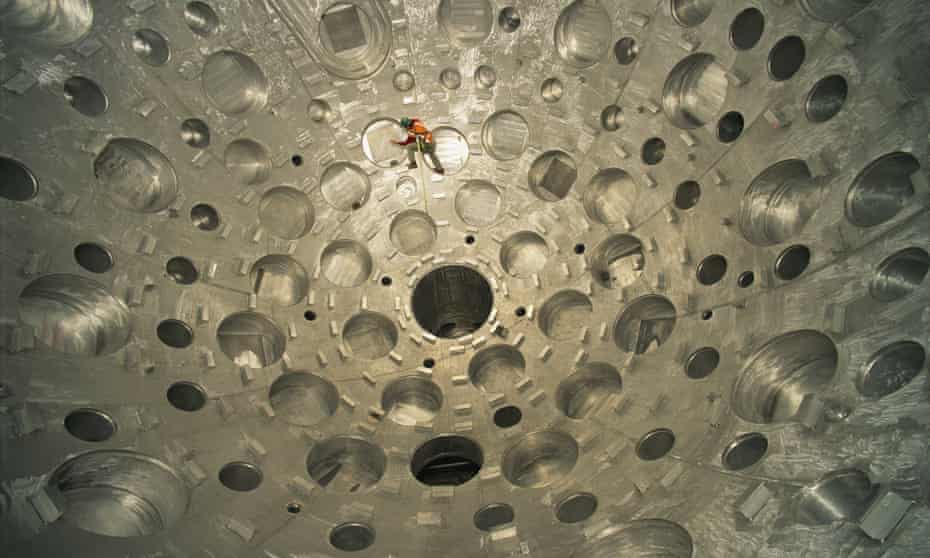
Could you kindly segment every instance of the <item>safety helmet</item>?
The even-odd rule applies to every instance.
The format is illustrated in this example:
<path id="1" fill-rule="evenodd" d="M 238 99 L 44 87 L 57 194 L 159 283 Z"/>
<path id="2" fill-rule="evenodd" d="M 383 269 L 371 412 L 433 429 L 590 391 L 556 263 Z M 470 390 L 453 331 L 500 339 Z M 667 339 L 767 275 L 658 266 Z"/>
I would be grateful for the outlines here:
<path id="1" fill-rule="evenodd" d="M 412 121 L 410 118 L 404 117 L 400 119 L 400 125 L 405 128 L 409 128 L 412 123 Z"/>

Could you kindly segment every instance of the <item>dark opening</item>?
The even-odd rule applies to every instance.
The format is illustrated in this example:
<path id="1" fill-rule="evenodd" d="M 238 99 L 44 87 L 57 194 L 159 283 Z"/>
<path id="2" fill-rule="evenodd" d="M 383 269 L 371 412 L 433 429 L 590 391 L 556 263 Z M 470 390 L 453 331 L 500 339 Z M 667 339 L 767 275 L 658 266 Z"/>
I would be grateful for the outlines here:
<path id="1" fill-rule="evenodd" d="M 476 476 L 483 465 L 483 452 L 475 442 L 462 436 L 449 435 L 435 438 L 425 443 L 415 452 L 411 462 L 411 472 L 418 481 L 429 486 L 458 486 L 463 484 Z"/>
<path id="2" fill-rule="evenodd" d="M 416 320 L 423 329 L 440 338 L 458 338 L 472 333 L 480 328 L 487 320 L 493 305 L 493 295 L 488 281 L 478 272 L 468 267 L 456 265 L 450 265 L 435 269 L 426 275 L 415 287 L 412 298 L 412 309 Z"/>
<path id="3" fill-rule="evenodd" d="M 510 428 L 520 423 L 522 419 L 522 412 L 518 407 L 510 405 L 498 409 L 494 414 L 493 418 L 495 425 L 501 428 Z"/>

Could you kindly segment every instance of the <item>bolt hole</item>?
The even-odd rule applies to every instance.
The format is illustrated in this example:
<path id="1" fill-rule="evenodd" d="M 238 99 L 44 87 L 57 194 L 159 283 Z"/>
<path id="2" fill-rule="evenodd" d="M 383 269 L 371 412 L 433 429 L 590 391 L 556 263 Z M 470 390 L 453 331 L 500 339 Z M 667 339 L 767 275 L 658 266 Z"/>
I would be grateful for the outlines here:
<path id="1" fill-rule="evenodd" d="M 302 508 L 301 504 L 295 502 L 287 503 L 286 509 L 288 513 L 293 514 L 299 514 Z"/>
<path id="2" fill-rule="evenodd" d="M 306 321 L 312 321 L 316 320 L 317 316 L 315 312 L 311 310 L 308 310 L 304 312 L 304 317 Z"/>
<path id="3" fill-rule="evenodd" d="M 713 311 L 709 310 L 704 310 L 701 315 L 701 319 L 705 321 L 710 320 L 713 316 Z"/>
<path id="4" fill-rule="evenodd" d="M 522 419 L 522 411 L 516 406 L 509 405 L 499 409 L 494 413 L 493 420 L 495 425 L 501 428 L 510 428 L 520 423 Z"/>
<path id="5" fill-rule="evenodd" d="M 361 208 L 362 204 L 358 201 L 354 201 L 353 203 L 352 201 L 351 208 L 353 210 L 357 210 Z"/>
<path id="6" fill-rule="evenodd" d="M 525 307 L 521 306 L 515 309 L 515 315 L 518 317 L 522 317 L 526 315 L 527 311 Z"/>
<path id="7" fill-rule="evenodd" d="M 296 167 L 299 167 L 303 165 L 303 157 L 300 155 L 295 154 L 291 158 L 292 165 Z"/>
<path id="8" fill-rule="evenodd" d="M 427 358 L 423 360 L 423 366 L 430 369 L 434 367 L 435 365 L 435 360 L 432 358 Z"/>
<path id="9" fill-rule="evenodd" d="M 585 253 L 586 247 L 584 244 L 580 243 L 574 246 L 574 250 L 575 254 L 579 254 L 580 255 Z"/>
<path id="10" fill-rule="evenodd" d="M 473 235 L 467 235 L 465 238 L 465 243 L 470 245 L 475 243 L 476 239 Z"/>
<path id="11" fill-rule="evenodd" d="M 392 278 L 389 276 L 383 276 L 380 281 L 383 286 L 391 286 L 393 281 L 392 282 Z"/>
<path id="12" fill-rule="evenodd" d="M 737 283 L 740 288 L 748 288 L 753 284 L 755 279 L 753 271 L 745 271 L 738 276 Z"/>

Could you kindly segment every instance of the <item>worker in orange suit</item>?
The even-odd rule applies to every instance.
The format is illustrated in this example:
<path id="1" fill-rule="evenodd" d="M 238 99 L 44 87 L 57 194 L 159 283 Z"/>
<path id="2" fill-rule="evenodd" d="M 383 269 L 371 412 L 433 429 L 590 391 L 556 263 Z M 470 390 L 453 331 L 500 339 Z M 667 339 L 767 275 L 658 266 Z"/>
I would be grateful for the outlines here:
<path id="1" fill-rule="evenodd" d="M 418 167 L 416 160 L 416 153 L 419 152 L 423 153 L 425 157 L 429 157 L 433 170 L 439 174 L 444 174 L 444 170 L 438 158 L 435 153 L 435 145 L 432 133 L 419 119 L 403 117 L 400 121 L 401 126 L 405 128 L 407 132 L 407 136 L 405 140 L 391 140 L 394 144 L 406 147 L 408 156 L 408 168 L 415 169 Z"/>

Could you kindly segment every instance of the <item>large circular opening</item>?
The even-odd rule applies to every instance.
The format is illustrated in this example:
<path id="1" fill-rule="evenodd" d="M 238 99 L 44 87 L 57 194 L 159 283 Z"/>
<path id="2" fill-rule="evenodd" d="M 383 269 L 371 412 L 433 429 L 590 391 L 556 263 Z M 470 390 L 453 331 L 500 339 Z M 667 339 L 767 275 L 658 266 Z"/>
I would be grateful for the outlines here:
<path id="1" fill-rule="evenodd" d="M 492 225 L 498 219 L 503 203 L 503 198 L 500 190 L 490 182 L 482 180 L 470 180 L 460 187 L 455 196 L 454 207 L 457 214 L 466 224 L 475 227 L 484 227 Z"/>
<path id="2" fill-rule="evenodd" d="M 598 500 L 592 493 L 575 493 L 564 498 L 556 505 L 555 512 L 556 518 L 563 523 L 576 523 L 584 521 L 591 517 L 596 512 L 598 505 Z"/>
<path id="3" fill-rule="evenodd" d="M 104 90 L 95 82 L 88 78 L 80 76 L 74 76 L 69 78 L 65 81 L 63 86 L 64 96 L 66 100 L 75 110 L 84 115 L 90 117 L 94 117 L 99 116 L 106 112 L 109 106 L 109 100 Z"/>
<path id="4" fill-rule="evenodd" d="M 840 521 L 857 521 L 873 501 L 880 487 L 872 483 L 867 473 L 857 469 L 843 469 L 826 474 L 814 484 L 804 487 L 797 501 L 797 517 L 801 523 L 811 525 L 826 525 Z"/>
<path id="5" fill-rule="evenodd" d="M 169 387 L 166 393 L 166 397 L 169 403 L 176 409 L 187 412 L 194 412 L 203 408 L 207 401 L 208 397 L 206 392 L 202 386 L 193 382 L 181 381 L 173 384 Z"/>
<path id="6" fill-rule="evenodd" d="M 718 64 L 714 56 L 704 53 L 698 53 L 686 57 L 673 68 L 665 82 L 662 98 L 664 112 L 675 126 L 686 129 L 698 128 L 712 122 L 723 107 L 727 97 L 728 85 L 725 68 Z"/>
<path id="7" fill-rule="evenodd" d="M 423 329 L 440 338 L 452 339 L 464 336 L 476 331 L 485 324 L 492 310 L 494 298 L 490 285 L 483 275 L 469 267 L 457 265 L 450 265 L 437 268 L 426 274 L 417 284 L 413 292 L 411 304 L 414 316 L 417 322 Z"/>
<path id="8" fill-rule="evenodd" d="M 917 159 L 909 153 L 897 152 L 882 157 L 873 162 L 856 177 L 846 198 L 846 215 L 850 222 L 859 227 L 870 227 L 879 225 L 891 220 L 908 205 L 915 192 L 911 176 L 922 168 Z"/>
<path id="9" fill-rule="evenodd" d="M 543 237 L 533 231 L 520 231 L 509 236 L 502 244 L 500 250 L 500 262 L 502 267 L 507 273 L 516 277 L 525 277 L 541 271 L 549 258 L 550 248 Z"/>
<path id="10" fill-rule="evenodd" d="M 239 115 L 250 112 L 255 112 L 264 107 L 268 99 L 270 86 L 266 77 L 257 63 L 247 55 L 232 50 L 223 50 L 210 55 L 205 61 L 201 75 L 203 90 L 207 97 L 220 112 L 229 115 Z M 192 20 L 188 17 L 189 26 Z M 192 30 L 198 31 L 191 25 Z"/>
<path id="11" fill-rule="evenodd" d="M 588 216 L 593 220 L 602 224 L 613 224 L 622 222 L 625 218 L 629 218 L 633 211 L 634 205 L 638 197 L 638 192 L 635 181 L 627 172 L 617 168 L 607 168 L 599 171 L 590 181 L 585 188 L 582 198 L 583 205 Z"/>
<path id="12" fill-rule="evenodd" d="M 521 352 L 511 345 L 494 345 L 480 350 L 472 358 L 468 366 L 468 375 L 471 383 L 480 389 L 492 393 L 499 393 L 514 385 L 525 374 L 526 362 Z"/>
<path id="13" fill-rule="evenodd" d="M 538 312 L 538 325 L 543 334 L 547 337 L 554 340 L 568 340 L 576 337 L 581 330 L 587 326 L 589 318 L 593 311 L 593 305 L 589 297 L 578 291 L 572 290 L 564 290 L 553 295 L 543 303 Z"/>
<path id="14" fill-rule="evenodd" d="M 120 349 L 128 343 L 131 332 L 131 313 L 124 302 L 111 294 L 99 283 L 79 276 L 60 274 L 41 277 L 28 284 L 20 294 L 18 303 L 20 319 L 33 329 L 36 339 L 51 349 L 62 353 L 95 356 L 110 354 Z"/>
<path id="15" fill-rule="evenodd" d="M 278 377 L 272 384 L 269 390 L 269 402 L 277 417 L 291 424 L 308 427 L 317 425 L 335 414 L 338 408 L 339 400 L 339 394 L 333 383 L 319 376 L 304 372 L 297 371 L 284 374 Z"/>
<path id="16" fill-rule="evenodd" d="M 930 254 L 922 248 L 912 247 L 900 251 L 887 258 L 879 265 L 871 281 L 869 290 L 872 297 L 882 302 L 892 302 L 908 296 L 919 288 L 930 270 Z"/>
<path id="17" fill-rule="evenodd" d="M 261 258 L 252 265 L 249 275 L 253 292 L 260 298 L 264 298 L 282 306 L 292 306 L 305 299 L 308 295 L 310 282 L 307 272 L 302 265 L 293 258 L 286 255 L 269 255 Z"/>
<path id="18" fill-rule="evenodd" d="M 621 376 L 615 367 L 606 363 L 596 362 L 582 365 L 571 375 L 560 382 L 555 394 L 555 402 L 558 409 L 569 418 L 576 419 L 584 419 L 607 399 L 614 394 L 620 393 L 622 385 Z"/>
<path id="19" fill-rule="evenodd" d="M 259 313 L 246 311 L 232 314 L 223 319 L 220 323 L 217 330 L 217 341 L 223 353 L 239 366 L 243 366 L 255 369 L 271 365 L 278 361 L 283 356 L 286 345 L 286 338 L 284 334 L 272 320 Z"/>
<path id="20" fill-rule="evenodd" d="M 755 47 L 760 40 L 764 32 L 765 26 L 765 18 L 762 12 L 756 8 L 747 8 L 738 14 L 734 19 L 730 27 L 730 40 L 733 47 L 737 50 L 749 50 Z"/>
<path id="21" fill-rule="evenodd" d="M 900 341 L 883 347 L 869 359 L 869 363 L 866 368 L 857 379 L 857 388 L 864 397 L 877 398 L 892 394 L 911 382 L 924 368 L 926 361 L 926 352 L 920 344 L 912 341 Z"/>
<path id="22" fill-rule="evenodd" d="M 676 321 L 676 311 L 670 300 L 658 295 L 646 295 L 632 301 L 619 315 L 614 325 L 614 332 L 613 337 L 615 345 L 621 350 L 628 353 L 643 354 L 657 349 L 666 342 L 673 332 Z"/>
<path id="23" fill-rule="evenodd" d="M 818 393 L 829 385 L 836 374 L 839 356 L 835 345 L 831 339 L 822 333 L 811 330 L 801 330 L 783 334 L 774 338 L 753 353 L 734 386 L 732 401 L 734 410 L 742 419 L 755 423 L 775 423 L 788 421 L 796 414 L 804 398 L 809 394 Z"/>
<path id="24" fill-rule="evenodd" d="M 295 188 L 284 186 L 270 188 L 262 197 L 259 203 L 258 214 L 261 225 L 272 234 L 281 238 L 289 240 L 295 240 L 303 237 L 311 231 L 315 223 L 315 210 L 307 194 Z"/>
<path id="25" fill-rule="evenodd" d="M 110 270 L 114 266 L 113 257 L 109 250 L 99 244 L 93 243 L 80 243 L 74 249 L 73 254 L 76 261 L 80 266 L 89 271 L 95 273 L 104 273 Z"/>
<path id="26" fill-rule="evenodd" d="M 711 347 L 703 347 L 693 352 L 688 358 L 685 364 L 685 372 L 687 377 L 694 380 L 704 379 L 710 375 L 718 367 L 720 360 L 720 355 L 718 351 Z"/>
<path id="27" fill-rule="evenodd" d="M 765 170 L 754 179 L 740 201 L 739 222 L 742 235 L 751 243 L 760 246 L 766 246 L 783 243 L 799 234 L 823 202 L 826 191 L 823 181 L 813 178 L 807 164 L 801 160 L 791 159 L 774 164 Z"/>
<path id="28" fill-rule="evenodd" d="M 320 179 L 320 191 L 325 201 L 332 207 L 338 210 L 347 212 L 359 209 L 368 201 L 371 193 L 371 183 L 367 174 L 357 165 L 347 162 L 336 162 L 326 167 Z"/>
<path id="29" fill-rule="evenodd" d="M 403 254 L 413 256 L 422 255 L 430 251 L 437 238 L 437 226 L 429 214 L 419 210 L 411 209 L 397 214 L 391 222 L 389 229 L 389 236 L 393 245 Z"/>
<path id="30" fill-rule="evenodd" d="M 821 80 L 814 85 L 807 98 L 805 105 L 805 110 L 808 120 L 815 123 L 822 123 L 831 119 L 841 111 L 846 101 L 848 94 L 848 85 L 846 79 L 840 75 L 831 75 Z"/>
<path id="31" fill-rule="evenodd" d="M 370 277 L 374 266 L 372 256 L 364 245 L 356 241 L 347 239 L 339 239 L 327 244 L 320 256 L 320 269 L 323 276 L 334 285 L 341 287 L 357 287 Z"/>
<path id="32" fill-rule="evenodd" d="M 373 487 L 383 476 L 387 466 L 387 457 L 381 448 L 372 443 L 360 438 L 344 436 L 327 439 L 314 445 L 307 457 L 307 470 L 310 477 L 326 490 L 342 494 L 350 494 Z"/>
<path id="33" fill-rule="evenodd" d="M 770 76 L 774 81 L 785 81 L 792 78 L 800 69 L 806 57 L 806 48 L 804 42 L 800 37 L 794 36 L 789 36 L 778 41 L 769 53 L 768 62 L 768 68 Z"/>
<path id="34" fill-rule="evenodd" d="M 419 447 L 413 455 L 410 467 L 414 476 L 419 482 L 429 486 L 459 486 L 474 478 L 479 472 L 484 462 L 484 455 L 477 443 L 468 438 L 455 435 L 445 435 L 431 439 Z"/>
<path id="35" fill-rule="evenodd" d="M 800 245 L 795 245 L 789 247 L 782 251 L 776 259 L 773 271 L 776 277 L 782 280 L 787 281 L 796 279 L 802 275 L 809 265 L 811 258 L 811 252 L 806 246 Z"/>
<path id="36" fill-rule="evenodd" d="M 549 202 L 556 202 L 565 198 L 569 193 L 577 178 L 577 168 L 574 159 L 564 151 L 554 150 L 545 152 L 533 161 L 528 172 L 528 183 L 531 190 L 539 199 Z"/>
<path id="37" fill-rule="evenodd" d="M 702 285 L 709 286 L 717 283 L 722 280 L 727 270 L 728 265 L 725 257 L 718 254 L 714 254 L 703 259 L 697 267 L 696 276 L 698 280 Z"/>
<path id="38" fill-rule="evenodd" d="M 642 437 L 637 444 L 636 449 L 636 453 L 639 458 L 645 461 L 652 461 L 660 459 L 664 457 L 673 449 L 676 438 L 674 434 L 670 429 L 664 428 L 659 428 L 649 432 Z"/>
<path id="39" fill-rule="evenodd" d="M 131 43 L 131 47 L 135 54 L 145 63 L 152 66 L 161 66 L 167 63 L 171 56 L 171 52 L 169 44 L 166 38 L 160 33 L 152 29 L 141 29 L 136 31 L 133 35 Z"/>
<path id="40" fill-rule="evenodd" d="M 113 537 L 131 537 L 151 535 L 172 527 L 182 519 L 188 507 L 189 494 L 187 487 L 175 470 L 158 460 L 136 452 L 115 450 L 84 453 L 67 461 L 56 470 L 50 480 L 50 484 L 58 488 L 64 498 L 63 519 L 77 528 L 96 534 Z"/>
<path id="41" fill-rule="evenodd" d="M 397 328 L 391 319 L 379 313 L 368 311 L 363 311 L 352 316 L 343 326 L 342 337 L 345 344 L 353 355 L 364 360 L 374 360 L 388 355 L 396 346 L 399 336 Z"/>
<path id="42" fill-rule="evenodd" d="M 244 185 L 256 185 L 267 181 L 271 174 L 272 168 L 271 156 L 267 148 L 255 140 L 243 138 L 231 142 L 226 148 L 223 155 L 225 167 L 238 182 Z"/>
<path id="43" fill-rule="evenodd" d="M 506 450 L 502 457 L 502 474 L 510 483 L 523 488 L 535 488 L 547 486 L 563 478 L 571 472 L 577 461 L 579 454 L 578 444 L 570 435 L 558 431 L 549 430 L 535 432 L 524 436 Z"/>
<path id="44" fill-rule="evenodd" d="M 148 143 L 133 138 L 116 138 L 109 141 L 93 162 L 93 171 L 97 180 L 116 205 L 124 209 L 145 213 L 152 213 L 161 211 L 172 205 L 179 194 L 179 181 L 173 166 L 167 157 L 160 151 Z"/>
<path id="45" fill-rule="evenodd" d="M 512 110 L 503 110 L 490 115 L 482 126 L 481 135 L 482 143 L 489 155 L 496 160 L 505 161 L 516 159 L 521 156 L 528 146 L 530 135 L 530 128 L 528 123 L 522 115 Z"/>
<path id="46" fill-rule="evenodd" d="M 438 413 L 443 403 L 442 391 L 436 383 L 420 376 L 407 376 L 390 382 L 384 389 L 381 399 L 381 407 L 385 412 L 388 419 L 400 425 L 411 426 L 430 423 Z"/>
<path id="47" fill-rule="evenodd" d="M 493 503 L 483 507 L 475 513 L 473 520 L 475 527 L 482 531 L 490 531 L 498 527 L 512 523 L 515 518 L 515 513 L 513 509 L 510 505 L 502 503 Z"/>
<path id="48" fill-rule="evenodd" d="M 587 68 L 597 63 L 609 47 L 611 36 L 611 19 L 602 3 L 576 0 L 562 10 L 555 24 L 554 33 L 554 44 L 557 55 L 568 65 L 577 68 Z"/>

